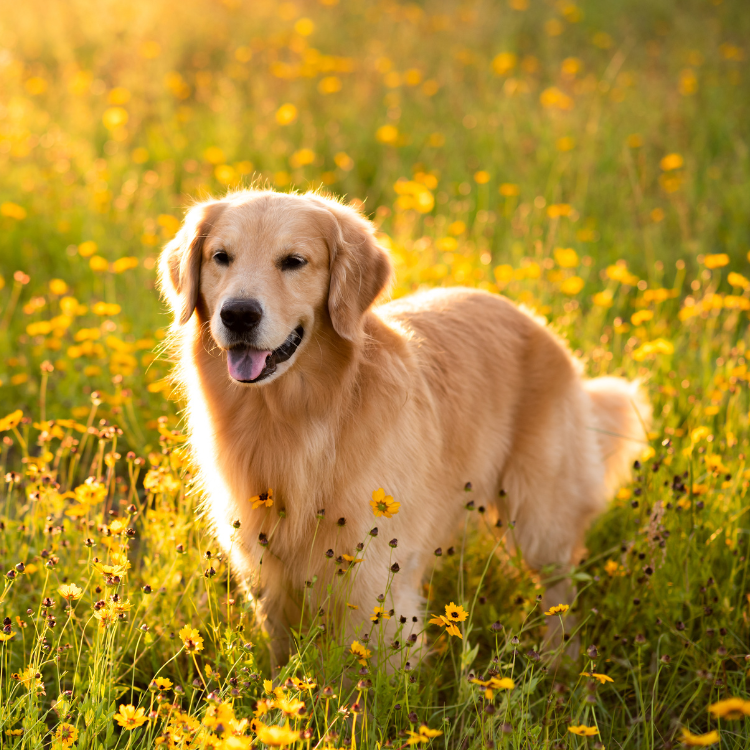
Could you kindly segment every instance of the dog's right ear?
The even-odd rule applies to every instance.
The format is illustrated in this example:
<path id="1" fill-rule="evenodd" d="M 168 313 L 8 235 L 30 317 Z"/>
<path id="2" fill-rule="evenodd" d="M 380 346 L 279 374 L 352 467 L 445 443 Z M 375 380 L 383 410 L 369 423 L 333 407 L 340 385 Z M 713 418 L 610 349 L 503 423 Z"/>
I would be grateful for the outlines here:
<path id="1" fill-rule="evenodd" d="M 161 292 L 168 302 L 173 313 L 181 326 L 187 323 L 194 311 L 198 301 L 200 282 L 200 274 L 203 246 L 205 240 L 227 204 L 220 200 L 196 205 L 187 214 L 182 226 L 175 237 L 164 247 L 159 260 L 158 285 Z"/>

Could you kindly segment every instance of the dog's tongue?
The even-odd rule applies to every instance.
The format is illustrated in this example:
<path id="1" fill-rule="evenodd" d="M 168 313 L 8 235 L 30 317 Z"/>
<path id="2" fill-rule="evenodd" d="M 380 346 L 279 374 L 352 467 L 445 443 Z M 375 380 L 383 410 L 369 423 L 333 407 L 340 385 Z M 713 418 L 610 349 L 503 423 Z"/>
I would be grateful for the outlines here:
<path id="1" fill-rule="evenodd" d="M 228 368 L 230 376 L 236 380 L 245 382 L 255 380 L 261 373 L 265 366 L 267 357 L 271 354 L 271 351 L 265 350 L 257 350 L 249 349 L 232 349 L 228 351 Z"/>

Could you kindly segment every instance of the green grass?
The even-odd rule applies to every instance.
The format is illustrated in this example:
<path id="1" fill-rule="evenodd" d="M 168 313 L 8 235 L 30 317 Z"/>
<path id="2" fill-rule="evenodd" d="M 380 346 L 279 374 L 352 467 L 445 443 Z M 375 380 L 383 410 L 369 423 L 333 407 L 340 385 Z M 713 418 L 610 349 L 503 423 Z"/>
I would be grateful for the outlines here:
<path id="1" fill-rule="evenodd" d="M 325 189 L 364 203 L 397 267 L 396 297 L 426 286 L 464 284 L 502 293 L 544 315 L 582 357 L 588 375 L 618 373 L 642 379 L 654 405 L 656 421 L 640 468 L 587 535 L 588 555 L 575 570 L 581 657 L 556 669 L 538 656 L 546 618 L 539 608 L 540 580 L 487 529 L 477 496 L 450 555 L 446 548 L 424 588 L 430 614 L 454 600 L 470 613 L 458 638 L 427 624 L 425 641 L 389 649 L 403 666 L 389 675 L 370 656 L 367 674 L 335 632 L 309 612 L 297 634 L 298 654 L 272 684 L 306 706 L 289 717 L 295 748 L 427 745 L 450 748 L 658 748 L 679 746 L 684 728 L 696 734 L 719 731 L 716 747 L 744 749 L 750 742 L 747 719 L 718 718 L 707 707 L 728 697 L 750 700 L 747 683 L 750 634 L 747 316 L 750 309 L 750 164 L 746 124 L 750 119 L 747 67 L 750 18 L 741 0 L 456 3 L 211 1 L 115 3 L 28 1 L 3 10 L 0 119 L 0 415 L 16 415 L 3 421 L 0 553 L 7 573 L 0 603 L 9 639 L 0 643 L 0 748 L 60 747 L 68 730 L 80 748 L 222 748 L 246 748 L 255 736 L 249 725 L 272 672 L 252 607 L 199 517 L 180 429 L 180 410 L 164 380 L 171 365 L 160 352 L 168 317 L 154 290 L 154 262 L 191 200 L 246 184 Z M 143 708 L 143 725 L 128 732 L 114 720 L 119 705 Z M 488 699 L 476 680 L 494 675 L 514 681 Z M 199 630 L 204 649 L 189 654 L 179 633 L 185 625 Z M 284 724 L 278 695 L 263 724 Z M 68 605 L 58 589 L 73 582 L 83 593 Z M 582 723 L 600 732 L 587 740 L 567 730 Z M 579 675 L 583 671 L 607 674 L 609 683 Z M 292 677 L 312 680 L 314 688 L 285 681 Z M 442 735 L 419 735 L 422 723 Z"/>

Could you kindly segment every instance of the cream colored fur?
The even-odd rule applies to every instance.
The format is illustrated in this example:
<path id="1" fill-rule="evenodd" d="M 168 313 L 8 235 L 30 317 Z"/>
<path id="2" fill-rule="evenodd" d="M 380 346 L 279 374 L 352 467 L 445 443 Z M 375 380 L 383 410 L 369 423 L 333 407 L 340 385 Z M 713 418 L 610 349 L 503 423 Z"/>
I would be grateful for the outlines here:
<path id="1" fill-rule="evenodd" d="M 316 581 L 308 593 L 316 611 L 321 603 L 330 615 L 329 627 L 346 620 L 347 637 L 372 627 L 369 617 L 392 577 L 383 607 L 396 615 L 383 623 L 387 637 L 397 631 L 399 615 L 422 618 L 421 584 L 436 547 L 448 544 L 464 520 L 467 482 L 473 484 L 472 498 L 514 524 L 513 537 L 532 568 L 554 565 L 563 571 L 574 560 L 590 520 L 601 510 L 641 449 L 650 408 L 635 384 L 611 377 L 585 381 L 568 349 L 548 329 L 503 297 L 466 288 L 437 289 L 372 308 L 391 274 L 390 260 L 374 239 L 372 225 L 355 210 L 318 194 L 295 195 L 249 190 L 193 207 L 176 239 L 165 248 L 160 263 L 160 285 L 176 317 L 172 330 L 177 380 L 184 389 L 191 446 L 199 466 L 206 511 L 235 571 L 252 589 L 271 637 L 275 662 L 290 653 L 288 627 L 298 625 L 305 581 Z M 260 299 L 264 310 L 261 348 L 276 349 L 300 322 L 306 332 L 297 353 L 267 382 L 245 385 L 229 378 L 218 309 L 226 298 L 241 296 Z M 402 506 L 392 519 L 373 517 L 371 493 L 381 486 Z M 359 542 L 367 544 L 363 561 L 342 577 L 325 550 L 354 555 Z M 279 271 L 277 260 L 291 249 L 306 257 L 307 265 L 295 271 Z M 275 507 L 252 509 L 248 499 L 272 487 Z M 218 268 L 212 256 L 223 248 L 234 258 L 227 269 Z M 571 597 L 571 588 L 558 584 L 553 596 Z M 340 585 L 330 600 L 325 597 L 328 582 Z M 265 549 L 257 542 L 262 532 L 271 540 Z M 396 561 L 401 569 L 394 576 L 388 569 Z M 367 534 L 376 525 L 378 537 Z"/>

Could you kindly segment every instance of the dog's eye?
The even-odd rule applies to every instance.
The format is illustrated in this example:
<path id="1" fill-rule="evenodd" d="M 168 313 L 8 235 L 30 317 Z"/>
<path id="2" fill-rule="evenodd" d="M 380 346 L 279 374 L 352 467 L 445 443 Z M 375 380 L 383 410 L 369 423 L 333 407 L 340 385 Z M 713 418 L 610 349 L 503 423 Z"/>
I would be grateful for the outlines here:
<path id="1" fill-rule="evenodd" d="M 215 262 L 220 265 L 228 265 L 230 261 L 228 254 L 223 250 L 219 250 L 212 256 Z"/>
<path id="2" fill-rule="evenodd" d="M 282 271 L 295 270 L 307 264 L 307 260 L 297 255 L 289 255 L 281 259 L 280 264 L 279 264 Z"/>

